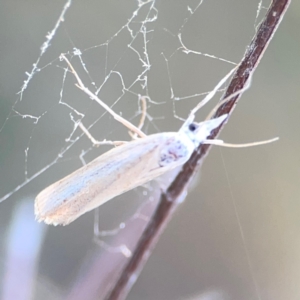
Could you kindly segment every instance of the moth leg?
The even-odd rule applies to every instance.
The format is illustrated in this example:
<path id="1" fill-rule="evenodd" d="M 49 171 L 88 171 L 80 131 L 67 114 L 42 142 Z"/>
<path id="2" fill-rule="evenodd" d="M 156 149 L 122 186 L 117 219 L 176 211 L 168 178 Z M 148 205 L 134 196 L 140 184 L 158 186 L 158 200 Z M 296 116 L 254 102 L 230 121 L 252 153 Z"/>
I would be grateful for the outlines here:
<path id="1" fill-rule="evenodd" d="M 148 96 L 139 96 L 139 100 L 141 103 L 141 109 L 140 107 L 141 112 L 141 116 L 139 124 L 137 127 L 141 130 L 144 125 L 145 119 L 146 119 L 147 111 L 147 105 L 146 98 L 148 98 Z M 136 139 L 138 138 L 138 134 L 135 132 L 130 131 L 128 132 L 132 139 Z"/>
<path id="2" fill-rule="evenodd" d="M 249 147 L 262 145 L 271 143 L 276 141 L 280 138 L 277 137 L 275 138 L 274 138 L 262 141 L 253 142 L 240 144 L 224 143 L 223 140 L 213 139 L 215 140 L 210 140 L 208 139 L 203 141 L 203 144 L 209 144 L 221 146 L 225 147 L 238 148 L 245 148 Z"/>
<path id="3" fill-rule="evenodd" d="M 67 64 L 69 68 L 75 77 L 77 81 L 77 82 L 76 86 L 84 92 L 92 99 L 98 103 L 100 105 L 118 121 L 125 126 L 130 130 L 134 132 L 141 137 L 146 137 L 146 133 L 145 135 L 141 130 L 131 123 L 116 113 L 106 104 L 101 100 L 100 100 L 98 96 L 89 90 L 83 83 L 78 74 L 70 62 L 66 57 L 64 54 L 61 54 L 60 58 L 66 61 Z"/>
<path id="4" fill-rule="evenodd" d="M 79 121 L 78 126 L 89 139 L 90 139 L 94 146 L 104 145 L 108 145 L 119 146 L 124 144 L 128 142 L 124 141 L 111 141 L 107 140 L 99 141 L 95 139 L 84 125 L 80 122 Z"/>

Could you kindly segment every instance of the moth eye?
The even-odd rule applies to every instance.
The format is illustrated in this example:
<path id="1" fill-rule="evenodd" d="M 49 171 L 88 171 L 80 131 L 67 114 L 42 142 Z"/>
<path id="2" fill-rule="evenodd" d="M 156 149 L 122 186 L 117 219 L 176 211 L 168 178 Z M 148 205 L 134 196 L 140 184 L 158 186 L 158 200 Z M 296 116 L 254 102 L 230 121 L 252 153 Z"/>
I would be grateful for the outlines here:
<path id="1" fill-rule="evenodd" d="M 198 127 L 197 124 L 193 123 L 192 122 L 189 126 L 189 130 L 192 132 L 194 132 L 197 128 Z"/>

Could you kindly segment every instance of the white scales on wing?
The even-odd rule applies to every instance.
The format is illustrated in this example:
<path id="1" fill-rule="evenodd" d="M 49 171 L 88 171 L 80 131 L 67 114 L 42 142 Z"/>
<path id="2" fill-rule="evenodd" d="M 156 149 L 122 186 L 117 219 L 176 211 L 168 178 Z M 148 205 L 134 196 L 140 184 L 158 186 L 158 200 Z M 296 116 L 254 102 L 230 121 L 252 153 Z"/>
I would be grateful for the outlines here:
<path id="1" fill-rule="evenodd" d="M 35 204 L 35 213 L 38 220 L 55 225 L 61 224 L 66 225 L 73 221 L 83 214 L 95 208 L 113 198 L 125 192 L 143 184 L 185 163 L 190 157 L 196 147 L 207 139 L 213 129 L 217 128 L 226 119 L 227 115 L 197 124 L 190 119 L 186 121 L 178 132 L 169 132 L 154 134 L 133 141 L 117 147 L 107 152 L 76 171 L 46 188 L 37 196 Z"/>

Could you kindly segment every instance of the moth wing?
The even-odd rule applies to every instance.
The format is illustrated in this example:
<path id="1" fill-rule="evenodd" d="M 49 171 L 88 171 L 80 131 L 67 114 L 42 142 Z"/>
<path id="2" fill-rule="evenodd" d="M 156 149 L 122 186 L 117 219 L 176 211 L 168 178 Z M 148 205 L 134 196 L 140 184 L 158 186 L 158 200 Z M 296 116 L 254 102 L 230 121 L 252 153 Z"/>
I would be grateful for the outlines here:
<path id="1" fill-rule="evenodd" d="M 164 166 L 160 165 L 161 153 L 171 144 L 178 140 L 178 133 L 171 132 L 151 135 L 141 139 L 136 140 L 115 148 L 105 153 L 89 163 L 62 179 L 51 185 L 38 194 L 35 201 L 35 210 L 36 218 L 40 221 L 44 221 L 49 224 L 57 225 L 59 224 L 66 225 L 73 221 L 81 215 L 101 205 L 112 198 L 149 181 L 182 163 L 172 164 Z"/>

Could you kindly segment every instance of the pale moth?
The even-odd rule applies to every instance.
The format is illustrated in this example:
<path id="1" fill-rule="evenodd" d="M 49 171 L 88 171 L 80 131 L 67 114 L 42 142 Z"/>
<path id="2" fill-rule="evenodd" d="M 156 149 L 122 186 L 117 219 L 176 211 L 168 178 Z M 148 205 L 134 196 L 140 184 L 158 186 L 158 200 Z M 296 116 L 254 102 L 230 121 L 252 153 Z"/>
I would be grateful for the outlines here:
<path id="1" fill-rule="evenodd" d="M 222 79 L 210 94 L 192 110 L 189 116 L 178 132 L 164 132 L 146 136 L 141 130 L 115 113 L 96 96 L 85 87 L 70 63 L 63 54 L 62 57 L 66 62 L 78 81 L 78 87 L 103 106 L 119 121 L 141 137 L 116 147 L 100 156 L 69 175 L 49 186 L 39 193 L 35 201 L 35 211 L 36 219 L 52 225 L 67 225 L 85 213 L 101 205 L 115 197 L 147 182 L 185 163 L 199 144 L 204 143 L 228 145 L 219 140 L 208 140 L 211 131 L 220 126 L 226 120 L 227 114 L 214 119 L 209 119 L 199 123 L 194 122 L 195 112 L 210 100 L 230 76 L 234 70 Z M 250 144 L 240 145 L 245 146 L 263 144 L 274 140 Z"/>

